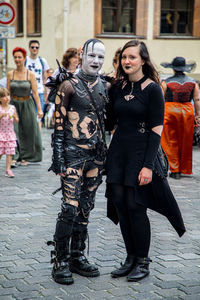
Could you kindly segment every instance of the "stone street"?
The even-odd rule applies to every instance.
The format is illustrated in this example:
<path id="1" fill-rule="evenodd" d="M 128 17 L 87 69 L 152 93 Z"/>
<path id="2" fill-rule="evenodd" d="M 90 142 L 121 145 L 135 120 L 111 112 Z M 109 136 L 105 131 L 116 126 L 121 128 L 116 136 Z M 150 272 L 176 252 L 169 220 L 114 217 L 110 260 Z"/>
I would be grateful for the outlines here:
<path id="1" fill-rule="evenodd" d="M 106 216 L 105 182 L 100 186 L 96 198 L 96 205 L 91 214 L 89 229 L 89 259 L 98 265 L 101 276 L 96 278 L 87 278 L 74 274 L 74 284 L 69 286 L 56 284 L 51 278 L 50 252 L 53 248 L 46 246 L 46 241 L 51 240 L 54 233 L 56 218 L 60 208 L 61 191 L 52 196 L 53 191 L 59 188 L 59 178 L 52 173 L 47 171 L 51 161 L 50 141 L 52 130 L 43 128 L 42 132 L 43 144 L 45 148 L 43 152 L 44 156 L 42 163 L 32 164 L 25 166 L 19 166 L 13 170 L 15 178 L 5 178 L 5 155 L 0 162 L 0 300 L 44 299 L 53 300 L 58 299 L 77 300 L 86 299 L 97 300 L 118 299 L 127 300 L 131 299 L 144 300 L 168 299 L 195 300 L 200 299 L 200 147 L 194 147 L 193 154 L 194 173 L 193 177 L 182 177 L 179 181 L 169 178 L 169 182 L 182 212 L 187 231 L 181 239 L 171 226 L 166 218 L 152 211 L 148 212 L 152 230 L 152 238 L 150 256 L 153 261 L 150 266 L 151 275 L 139 283 L 128 283 L 125 278 L 115 279 L 111 278 L 110 273 L 114 268 L 119 266 L 125 257 L 125 253 L 119 227 L 114 225 Z"/>

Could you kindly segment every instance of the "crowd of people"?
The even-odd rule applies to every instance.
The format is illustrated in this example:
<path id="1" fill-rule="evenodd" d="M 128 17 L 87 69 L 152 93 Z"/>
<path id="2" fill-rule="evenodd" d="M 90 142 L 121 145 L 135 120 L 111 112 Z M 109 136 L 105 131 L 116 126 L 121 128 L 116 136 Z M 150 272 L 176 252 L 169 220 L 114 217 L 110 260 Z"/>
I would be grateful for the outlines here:
<path id="1" fill-rule="evenodd" d="M 41 127 L 46 118 L 54 119 L 52 126 L 54 130 L 52 137 L 52 163 L 49 170 L 60 176 L 62 195 L 61 208 L 57 218 L 53 240 L 46 243 L 55 247 L 51 254 L 53 266 L 52 277 L 55 282 L 68 285 L 74 282 L 73 273 L 88 277 L 98 277 L 100 273 L 97 266 L 89 262 L 84 253 L 88 236 L 88 226 L 90 213 L 95 205 L 95 195 L 105 173 L 106 180 L 107 215 L 115 224 L 119 224 L 127 255 L 122 265 L 110 273 L 113 278 L 126 277 L 128 281 L 138 281 L 149 275 L 151 230 L 147 209 L 149 208 L 165 216 L 181 238 L 186 230 L 179 207 L 168 183 L 163 167 L 158 158 L 158 150 L 161 144 L 168 158 L 171 178 L 179 179 L 184 175 L 192 175 L 192 152 L 194 125 L 200 126 L 200 111 L 199 88 L 195 80 L 185 74 L 194 68 L 195 63 L 187 64 L 183 57 L 175 57 L 171 63 L 163 63 L 162 66 L 173 69 L 174 75 L 161 82 L 159 74 L 151 60 L 146 44 L 138 40 L 132 40 L 116 51 L 113 61 L 113 71 L 105 76 L 101 71 L 105 56 L 105 47 L 102 41 L 97 39 L 88 39 L 82 47 L 67 49 L 57 70 L 50 69 L 46 60 L 38 55 L 40 44 L 36 39 L 29 42 L 30 55 L 28 57 L 25 49 L 17 46 L 12 52 L 16 68 L 7 73 L 7 88 L 0 88 L 0 157 L 6 154 L 6 176 L 11 178 L 15 177 L 10 167 L 19 163 L 26 166 L 28 162 L 41 162 L 42 155 Z M 57 83 L 54 103 L 48 103 L 52 85 L 44 85 L 48 81 Z M 106 130 L 113 133 L 108 150 L 105 135 Z M 59 76 L 61 71 L 66 76 Z"/>
<path id="2" fill-rule="evenodd" d="M 55 124 L 55 103 L 49 101 L 48 97 L 50 90 L 45 85 L 49 77 L 55 77 L 59 73 L 58 69 L 55 71 L 49 67 L 47 60 L 43 57 L 39 57 L 40 42 L 37 40 L 31 40 L 29 43 L 29 55 L 27 55 L 27 51 L 21 47 L 17 47 L 12 51 L 14 62 L 17 68 L 7 73 L 6 77 L 1 80 L 0 86 L 8 89 L 2 92 L 5 97 L 10 98 L 11 107 L 14 106 L 19 120 L 16 123 L 14 116 L 10 121 L 10 125 L 7 127 L 11 128 L 11 123 L 13 123 L 14 129 L 14 134 L 16 137 L 14 151 L 12 148 L 11 163 L 10 161 L 10 156 L 6 165 L 6 176 L 10 178 L 14 178 L 14 174 L 10 167 L 25 166 L 30 163 L 41 162 L 42 160 L 42 150 L 45 150 L 42 146 L 41 132 L 42 126 L 46 126 L 48 128 L 53 128 Z M 64 69 L 68 72 L 74 73 L 78 72 L 80 61 L 80 49 L 74 48 L 69 48 L 64 52 L 61 64 Z M 0 132 L 1 130 L 0 142 L 4 142 L 6 134 L 5 131 L 5 124 L 7 117 L 4 111 L 0 116 L 1 121 Z M 5 106 L 2 99 L 1 107 Z M 0 155 L 7 154 L 7 153 L 3 153 Z M 9 103 L 7 99 L 7 106 Z"/>

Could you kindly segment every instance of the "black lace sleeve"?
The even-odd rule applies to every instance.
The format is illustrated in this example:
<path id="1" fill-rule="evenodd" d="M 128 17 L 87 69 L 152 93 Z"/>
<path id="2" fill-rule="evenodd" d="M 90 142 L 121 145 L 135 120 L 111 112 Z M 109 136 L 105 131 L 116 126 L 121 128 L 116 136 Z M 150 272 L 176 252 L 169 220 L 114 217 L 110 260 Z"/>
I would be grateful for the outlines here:
<path id="1" fill-rule="evenodd" d="M 54 132 L 52 135 L 52 147 L 53 149 L 52 164 L 49 170 L 51 170 L 57 174 L 60 173 L 64 173 L 66 170 L 66 168 L 64 156 L 64 141 L 65 121 L 67 117 L 67 111 L 70 98 L 74 93 L 74 90 L 69 80 L 65 80 L 60 86 L 55 100 L 55 127 Z"/>

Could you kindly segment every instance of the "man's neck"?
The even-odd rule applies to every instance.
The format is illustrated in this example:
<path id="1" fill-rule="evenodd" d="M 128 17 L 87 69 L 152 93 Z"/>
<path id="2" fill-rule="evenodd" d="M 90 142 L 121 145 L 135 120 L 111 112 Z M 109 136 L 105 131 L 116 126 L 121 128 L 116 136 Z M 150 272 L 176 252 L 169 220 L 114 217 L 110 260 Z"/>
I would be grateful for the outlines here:
<path id="1" fill-rule="evenodd" d="M 37 59 L 38 55 L 33 55 L 31 53 L 29 57 L 32 59 Z"/>
<path id="2" fill-rule="evenodd" d="M 86 73 L 81 69 L 83 68 L 81 68 L 78 74 L 79 74 L 80 77 L 84 80 L 89 82 L 93 82 L 97 79 L 98 75 L 97 74 L 95 75 L 91 75 Z"/>

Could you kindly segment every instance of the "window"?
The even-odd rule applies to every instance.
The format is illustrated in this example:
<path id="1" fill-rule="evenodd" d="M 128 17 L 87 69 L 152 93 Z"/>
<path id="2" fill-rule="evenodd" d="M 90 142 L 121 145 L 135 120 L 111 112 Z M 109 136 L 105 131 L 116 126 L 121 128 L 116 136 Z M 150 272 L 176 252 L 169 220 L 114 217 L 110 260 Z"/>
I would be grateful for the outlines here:
<path id="1" fill-rule="evenodd" d="M 192 35 L 193 17 L 193 0 L 162 0 L 161 3 L 161 15 L 160 34 L 163 35 Z"/>
<path id="2" fill-rule="evenodd" d="M 109 33 L 128 34 L 134 34 L 135 32 L 135 1 L 133 0 L 102 0 L 102 20 L 101 33 Z"/>
<path id="3" fill-rule="evenodd" d="M 15 8 L 16 10 L 16 16 L 15 20 L 11 25 L 11 26 L 15 26 L 16 28 L 16 36 L 23 36 L 23 29 L 24 31 L 23 26 L 23 0 L 12 0 L 11 3 Z"/>
<path id="4" fill-rule="evenodd" d="M 27 35 L 30 36 L 41 36 L 41 0 L 27 0 Z"/>

